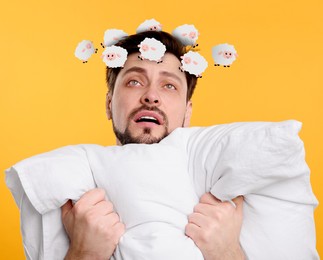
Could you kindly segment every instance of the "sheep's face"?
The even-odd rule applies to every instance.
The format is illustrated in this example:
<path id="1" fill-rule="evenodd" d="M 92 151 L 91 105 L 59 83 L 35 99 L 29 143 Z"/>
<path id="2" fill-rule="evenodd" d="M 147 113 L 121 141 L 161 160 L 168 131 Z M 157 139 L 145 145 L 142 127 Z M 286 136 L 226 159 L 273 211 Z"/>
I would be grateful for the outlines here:
<path id="1" fill-rule="evenodd" d="M 190 37 L 188 38 L 195 39 L 196 37 L 196 32 L 192 31 L 191 31 L 188 36 Z"/>
<path id="2" fill-rule="evenodd" d="M 118 56 L 114 53 L 108 53 L 107 55 L 106 53 L 106 58 L 107 60 L 111 60 L 111 61 L 116 59 L 117 57 Z"/>
<path id="3" fill-rule="evenodd" d="M 151 26 L 147 29 L 150 31 L 157 31 L 158 30 L 158 26 L 156 25 L 152 25 L 154 26 Z"/>
<path id="4" fill-rule="evenodd" d="M 191 58 L 186 56 L 187 57 L 184 57 L 183 61 L 184 59 L 184 63 L 189 64 L 191 63 Z"/>
<path id="5" fill-rule="evenodd" d="M 140 44 L 140 49 L 143 51 L 148 51 L 149 50 L 149 46 L 146 44 L 142 44 L 141 46 Z"/>
<path id="6" fill-rule="evenodd" d="M 224 51 L 223 53 L 223 57 L 227 59 L 231 59 L 233 57 L 233 53 L 229 51 Z"/>
<path id="7" fill-rule="evenodd" d="M 82 50 L 83 54 L 84 53 L 88 51 L 92 51 L 94 49 L 93 44 L 89 43 L 87 43 Z"/>
<path id="8" fill-rule="evenodd" d="M 138 59 L 138 53 L 134 53 L 129 55 L 123 68 L 118 75 L 116 80 L 113 94 L 109 94 L 107 98 L 107 115 L 113 122 L 113 126 L 117 139 L 118 144 L 123 144 L 132 142 L 137 143 L 152 143 L 159 142 L 177 127 L 185 127 L 189 125 L 191 110 L 191 102 L 186 100 L 187 92 L 187 81 L 184 73 L 179 70 L 180 62 L 173 54 L 166 53 L 163 58 L 163 62 L 158 64 L 153 61 Z"/>

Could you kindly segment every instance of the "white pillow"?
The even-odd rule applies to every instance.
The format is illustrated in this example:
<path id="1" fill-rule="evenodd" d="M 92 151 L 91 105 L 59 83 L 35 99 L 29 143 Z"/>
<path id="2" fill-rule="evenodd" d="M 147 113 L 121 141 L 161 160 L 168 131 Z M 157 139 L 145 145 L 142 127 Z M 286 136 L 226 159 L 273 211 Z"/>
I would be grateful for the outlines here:
<path id="1" fill-rule="evenodd" d="M 303 144 L 297 135 L 302 125 L 294 120 L 278 123 L 257 122 L 253 123 L 238 123 L 202 128 L 177 129 L 159 144 L 149 145 L 128 145 L 121 147 L 102 147 L 94 145 L 70 146 L 26 160 L 14 166 L 29 199 L 36 209 L 43 214 L 59 208 L 68 198 L 77 200 L 85 191 L 94 187 L 93 176 L 97 185 L 106 189 L 109 196 L 126 225 L 133 226 L 149 221 L 154 224 L 154 217 L 163 216 L 156 222 L 173 221 L 184 237 L 185 216 L 188 215 L 202 194 L 209 191 L 221 200 L 230 200 L 238 195 L 245 195 L 243 227 L 240 240 L 248 259 L 319 259 L 315 247 L 315 233 L 313 210 L 317 202 L 311 190 L 309 179 L 309 170 L 305 162 Z M 136 259 L 132 252 L 134 244 L 137 249 L 136 238 L 142 232 L 141 238 L 146 236 L 148 242 L 141 248 L 146 254 L 148 259 L 181 259 L 176 254 L 176 250 L 168 255 L 163 255 L 159 252 L 165 252 L 165 240 L 160 240 L 159 251 L 150 250 L 152 240 L 149 231 L 153 227 L 157 234 L 164 226 L 142 225 L 140 232 L 128 233 L 120 243 L 115 255 L 116 259 L 121 259 L 121 253 L 127 252 L 129 258 Z M 7 183 L 14 195 L 24 193 L 10 185 L 16 172 L 12 169 L 7 172 Z M 201 259 L 201 255 L 194 248 L 190 257 L 184 259 Z M 177 232 L 170 231 L 163 234 L 169 237 Z M 132 205 L 130 200 L 134 197 L 137 204 Z M 140 214 L 136 214 L 136 207 L 140 208 Z M 172 196 L 179 200 L 172 201 Z M 168 213 L 171 208 L 174 213 Z M 60 239 L 56 237 L 45 239 Z M 184 244 L 177 244 L 179 248 Z"/>
<path id="2" fill-rule="evenodd" d="M 244 208 L 244 218 L 240 240 L 248 258 L 253 259 L 319 259 L 316 249 L 316 242 L 313 212 L 318 203 L 312 192 L 310 181 L 310 171 L 305 161 L 304 145 L 298 135 L 302 123 L 293 120 L 283 122 L 273 123 L 258 122 L 221 125 L 203 129 L 196 129 L 194 133 L 186 137 L 190 161 L 190 171 L 198 196 L 210 190 L 212 194 L 223 201 L 232 199 L 238 195 L 244 195 L 245 199 Z M 201 180 L 199 176 L 202 172 L 206 177 Z"/>

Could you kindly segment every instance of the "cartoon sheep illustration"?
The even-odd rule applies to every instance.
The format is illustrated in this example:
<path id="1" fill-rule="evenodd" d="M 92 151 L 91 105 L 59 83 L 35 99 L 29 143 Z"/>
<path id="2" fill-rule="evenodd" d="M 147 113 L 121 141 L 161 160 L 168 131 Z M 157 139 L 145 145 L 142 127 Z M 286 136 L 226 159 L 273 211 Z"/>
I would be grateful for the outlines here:
<path id="1" fill-rule="evenodd" d="M 195 47 L 199 45 L 197 44 L 196 43 L 199 33 L 195 26 L 193 25 L 184 24 L 175 28 L 172 33 L 173 36 L 179 40 L 182 44 L 186 46 L 190 46 Z"/>
<path id="2" fill-rule="evenodd" d="M 105 48 L 104 53 L 103 51 L 101 58 L 102 56 L 103 61 L 106 65 L 107 67 L 114 68 L 119 67 L 123 67 L 127 59 L 128 52 L 127 51 L 127 50 L 119 46 L 116 46 L 112 45 L 114 46 L 109 46 Z"/>
<path id="3" fill-rule="evenodd" d="M 214 60 L 214 66 L 218 66 L 222 65 L 225 67 L 230 67 L 230 66 L 236 59 L 238 55 L 233 45 L 230 45 L 226 43 L 224 44 L 220 44 L 213 47 L 212 48 L 212 56 Z"/>
<path id="4" fill-rule="evenodd" d="M 122 30 L 116 29 L 109 29 L 105 31 L 104 36 L 104 42 L 100 44 L 103 48 L 114 45 L 115 44 L 121 40 L 123 38 L 128 36 L 128 34 Z"/>
<path id="5" fill-rule="evenodd" d="M 182 66 L 178 68 L 182 71 L 186 71 L 196 76 L 197 77 L 201 78 L 202 76 L 201 74 L 204 72 L 208 65 L 208 63 L 204 57 L 198 53 L 196 52 L 190 51 L 181 56 L 181 62 Z"/>
<path id="6" fill-rule="evenodd" d="M 147 31 L 160 31 L 162 30 L 162 26 L 159 22 L 154 19 L 148 19 L 150 20 L 145 20 L 144 22 L 140 24 L 136 30 L 136 33 L 139 33 Z"/>
<path id="7" fill-rule="evenodd" d="M 98 49 L 95 48 L 92 41 L 88 40 L 84 40 L 79 43 L 78 44 L 76 48 L 74 53 L 76 57 L 82 61 L 83 63 L 87 63 L 89 58 L 90 58 L 95 52 L 96 54 Z"/>
<path id="8" fill-rule="evenodd" d="M 151 61 L 155 61 L 158 63 L 162 62 L 162 58 L 164 55 L 166 51 L 166 48 L 164 44 L 157 40 L 153 38 L 146 38 L 138 45 L 140 53 L 141 54 L 137 57 L 139 58 L 143 60 L 143 59 L 147 59 Z"/>

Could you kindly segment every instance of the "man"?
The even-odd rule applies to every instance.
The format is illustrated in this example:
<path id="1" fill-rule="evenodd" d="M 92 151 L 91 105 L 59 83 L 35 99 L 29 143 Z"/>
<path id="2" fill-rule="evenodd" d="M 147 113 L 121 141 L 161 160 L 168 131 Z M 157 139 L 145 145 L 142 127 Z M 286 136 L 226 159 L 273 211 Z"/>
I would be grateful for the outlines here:
<path id="1" fill-rule="evenodd" d="M 196 84 L 196 77 L 180 70 L 180 57 L 185 53 L 184 48 L 177 40 L 167 33 L 163 32 L 145 32 L 140 34 L 132 35 L 117 44 L 128 50 L 128 58 L 123 68 L 107 69 L 107 79 L 109 87 L 106 105 L 107 115 L 112 121 L 118 145 L 122 145 L 130 143 L 157 143 L 178 127 L 189 127 L 192 108 L 191 100 Z M 71 202 L 67 202 L 62 208 L 62 219 L 70 240 L 70 247 L 65 259 L 109 259 L 112 255 L 120 238 L 125 231 L 125 227 L 114 210 L 111 202 L 106 200 L 104 192 L 99 188 L 85 193 L 77 203 L 73 206 Z M 244 200 L 240 197 L 235 199 L 236 208 L 228 202 L 222 203 L 209 193 L 205 193 L 200 199 L 200 203 L 194 208 L 194 212 L 189 216 L 185 232 L 196 244 L 200 249 L 205 259 L 245 259 L 239 243 L 239 238 L 242 221 L 242 204 Z M 166 46 L 166 53 L 161 64 L 153 61 L 138 59 L 138 44 L 147 37 L 159 40 Z"/>

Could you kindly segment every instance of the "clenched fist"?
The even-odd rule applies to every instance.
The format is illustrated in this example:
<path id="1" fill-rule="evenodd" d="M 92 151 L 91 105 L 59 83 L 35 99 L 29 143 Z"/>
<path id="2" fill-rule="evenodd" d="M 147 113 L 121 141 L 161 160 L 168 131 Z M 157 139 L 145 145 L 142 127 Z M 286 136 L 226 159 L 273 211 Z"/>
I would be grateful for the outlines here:
<path id="1" fill-rule="evenodd" d="M 189 222 L 186 227 L 186 235 L 192 238 L 192 239 L 200 249 L 203 255 L 206 260 L 215 260 L 219 259 L 224 260 L 236 260 L 245 259 L 244 254 L 240 246 L 239 240 L 242 223 L 242 218 L 243 214 L 242 210 L 243 202 L 243 197 L 238 197 L 233 200 L 236 206 L 236 207 L 229 202 L 221 202 L 210 193 L 206 193 L 200 198 L 200 202 L 194 208 L 194 212 L 189 216 L 188 221 Z"/>
<path id="2" fill-rule="evenodd" d="M 69 201 L 61 207 L 62 216 L 62 220 L 66 231 L 70 239 L 70 246 L 65 259 L 109 259 L 112 255 L 118 243 L 120 238 L 125 231 L 125 227 L 123 223 L 121 223 L 118 215 L 114 211 L 112 203 L 106 200 L 104 190 L 100 189 L 93 189 L 84 194 L 77 203 L 73 206 L 71 201 Z"/>

